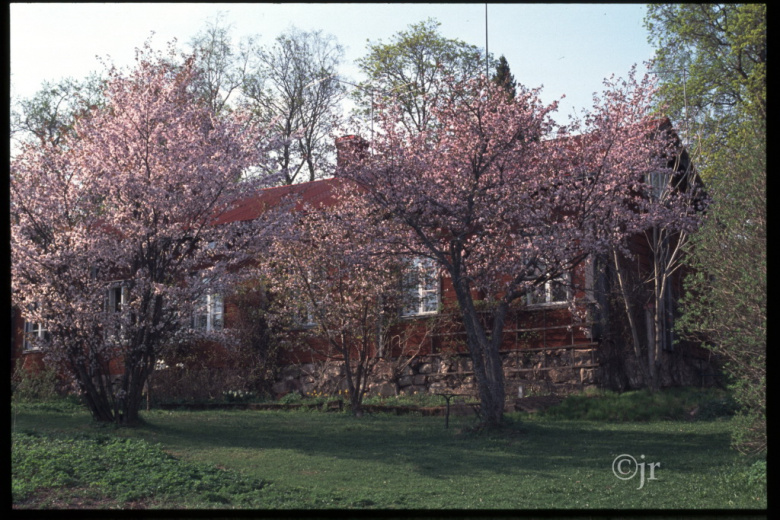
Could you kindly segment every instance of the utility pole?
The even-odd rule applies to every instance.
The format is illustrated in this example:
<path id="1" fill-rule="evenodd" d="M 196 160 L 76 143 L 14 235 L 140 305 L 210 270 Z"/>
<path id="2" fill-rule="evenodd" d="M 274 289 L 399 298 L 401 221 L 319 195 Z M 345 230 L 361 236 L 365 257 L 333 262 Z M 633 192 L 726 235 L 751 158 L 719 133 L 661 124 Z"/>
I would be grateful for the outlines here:
<path id="1" fill-rule="evenodd" d="M 485 58 L 486 60 L 486 78 L 490 79 L 489 78 L 490 74 L 489 73 L 489 62 L 488 39 L 488 5 L 486 1 L 485 6 L 485 24 L 486 44 L 485 48 L 486 54 Z"/>

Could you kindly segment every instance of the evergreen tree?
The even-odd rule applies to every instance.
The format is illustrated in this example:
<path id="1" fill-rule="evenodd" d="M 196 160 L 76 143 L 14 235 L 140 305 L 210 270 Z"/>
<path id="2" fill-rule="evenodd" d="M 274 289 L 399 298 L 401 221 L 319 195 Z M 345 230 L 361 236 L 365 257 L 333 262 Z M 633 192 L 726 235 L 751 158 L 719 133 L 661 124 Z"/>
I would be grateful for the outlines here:
<path id="1" fill-rule="evenodd" d="M 499 58 L 496 68 L 496 72 L 492 79 L 495 83 L 504 88 L 508 92 L 510 99 L 514 99 L 516 92 L 516 83 L 514 77 L 511 73 L 508 63 L 504 55 Z"/>

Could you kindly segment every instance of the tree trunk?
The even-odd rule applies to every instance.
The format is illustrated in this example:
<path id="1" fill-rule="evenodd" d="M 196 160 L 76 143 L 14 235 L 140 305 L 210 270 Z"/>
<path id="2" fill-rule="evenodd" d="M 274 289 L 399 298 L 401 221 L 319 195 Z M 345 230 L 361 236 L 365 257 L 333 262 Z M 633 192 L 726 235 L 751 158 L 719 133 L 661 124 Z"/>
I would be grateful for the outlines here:
<path id="1" fill-rule="evenodd" d="M 646 307 L 645 312 L 645 316 L 647 336 L 647 363 L 649 375 L 648 387 L 654 391 L 657 387 L 658 376 L 657 371 L 657 367 L 655 363 L 655 351 L 654 347 L 655 343 L 655 331 L 652 314 L 652 310 Z"/>
<path id="2" fill-rule="evenodd" d="M 120 423 L 130 426 L 136 425 L 140 422 L 139 411 L 141 407 L 144 378 L 140 376 L 131 379 L 127 389 L 125 397 L 122 403 L 122 414 L 120 418 Z"/>
<path id="3" fill-rule="evenodd" d="M 474 306 L 468 285 L 460 279 L 455 289 L 467 336 L 467 345 L 473 362 L 474 372 L 480 399 L 480 420 L 484 426 L 491 427 L 500 425 L 503 415 L 505 400 L 504 376 L 502 363 L 499 353 L 499 349 L 503 333 L 503 316 L 501 312 L 493 313 L 495 319 L 492 336 L 488 336 L 483 326 L 479 321 L 479 316 Z"/>
<path id="4" fill-rule="evenodd" d="M 105 386 L 98 376 L 94 379 L 88 367 L 81 361 L 82 357 L 78 356 L 71 356 L 71 362 L 72 371 L 76 378 L 80 388 L 84 392 L 83 397 L 85 403 L 89 409 L 95 421 L 103 423 L 115 422 L 115 416 Z"/>
<path id="5" fill-rule="evenodd" d="M 641 370 L 642 376 L 645 384 L 649 384 L 650 380 L 649 370 L 642 358 L 638 328 L 635 319 L 631 302 L 631 297 L 628 290 L 627 284 L 619 258 L 617 251 L 613 249 L 612 252 L 613 261 L 617 278 L 631 333 L 633 349 L 635 356 Z"/>
<path id="6" fill-rule="evenodd" d="M 82 385 L 82 389 L 84 390 L 84 399 L 95 421 L 103 423 L 108 423 L 115 422 L 115 416 L 112 410 L 112 408 L 105 395 L 101 394 L 94 385 Z"/>
<path id="7" fill-rule="evenodd" d="M 350 402 L 351 410 L 353 415 L 358 418 L 363 417 L 362 400 L 359 392 L 354 392 L 350 391 Z"/>
<path id="8" fill-rule="evenodd" d="M 654 365 L 653 368 L 654 377 L 652 383 L 652 390 L 656 391 L 660 389 L 660 378 L 662 349 L 665 343 L 665 332 L 662 321 L 665 314 L 663 296 L 664 286 L 663 282 L 658 286 L 658 278 L 656 278 L 656 286 L 654 291 L 653 320 L 653 342 L 650 346 L 653 352 L 652 360 Z"/>
<path id="9" fill-rule="evenodd" d="M 342 347 L 339 348 L 344 359 L 345 376 L 349 393 L 351 411 L 355 417 L 363 417 L 362 402 L 363 392 L 361 362 L 359 358 L 356 375 L 352 369 L 349 349 Z"/>

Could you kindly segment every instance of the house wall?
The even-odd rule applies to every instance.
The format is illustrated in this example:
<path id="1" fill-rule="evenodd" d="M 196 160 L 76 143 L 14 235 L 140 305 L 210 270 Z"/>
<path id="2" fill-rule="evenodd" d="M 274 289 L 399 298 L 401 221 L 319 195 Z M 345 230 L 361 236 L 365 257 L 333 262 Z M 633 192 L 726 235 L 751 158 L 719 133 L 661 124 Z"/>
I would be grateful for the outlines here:
<path id="1" fill-rule="evenodd" d="M 18 310 L 12 308 L 11 325 L 11 366 L 13 371 L 21 369 L 33 374 L 41 372 L 45 366 L 43 359 L 43 353 L 39 351 L 24 351 L 24 328 L 25 322 Z"/>
<path id="2" fill-rule="evenodd" d="M 567 304 L 529 306 L 519 305 L 507 314 L 500 353 L 504 363 L 505 382 L 508 396 L 517 395 L 519 387 L 529 390 L 567 392 L 600 383 L 598 343 L 594 341 L 587 305 L 583 309 L 584 321 L 575 317 Z M 472 363 L 467 348 L 465 330 L 459 317 L 455 295 L 449 277 L 440 281 L 441 313 L 403 319 L 389 332 L 390 344 L 385 346 L 385 356 L 376 364 L 368 390 L 369 395 L 393 395 L 417 393 L 441 393 L 476 394 Z M 279 395 L 291 392 L 334 394 L 347 388 L 342 363 L 328 360 L 315 352 L 324 350 L 316 338 L 308 338 L 298 348 L 288 351 L 284 358 L 287 365 L 281 370 L 273 391 Z M 586 264 L 576 270 L 572 277 L 578 284 L 585 281 Z M 584 292 L 578 292 L 577 297 L 585 297 Z"/>
<path id="3" fill-rule="evenodd" d="M 504 363 L 504 373 L 507 396 L 516 396 L 521 386 L 526 394 L 530 391 L 564 393 L 595 386 L 624 390 L 645 387 L 625 330 L 627 320 L 620 304 L 608 298 L 616 289 L 616 281 L 607 264 L 594 261 L 578 267 L 573 274 L 576 286 L 588 288 L 576 294 L 583 303 L 575 316 L 567 304 L 530 307 L 519 306 L 507 315 L 500 353 Z M 449 279 L 441 281 L 442 314 L 403 320 L 393 334 L 387 358 L 377 362 L 368 394 L 385 396 L 426 392 L 472 394 L 476 392 L 473 371 L 467 349 L 465 331 L 458 320 L 455 297 Z M 331 393 L 346 389 L 345 377 L 341 365 L 310 354 L 300 353 L 300 363 L 292 363 L 281 371 L 274 390 L 278 395 L 293 391 Z M 679 342 L 671 349 L 663 351 L 661 386 L 717 384 L 717 366 L 708 351 L 695 344 Z M 647 242 L 640 235 L 630 243 L 635 255 L 630 261 L 637 278 L 642 280 L 652 268 Z M 673 280 L 673 294 L 677 297 L 681 288 L 681 272 Z"/>
<path id="4" fill-rule="evenodd" d="M 504 362 L 505 381 L 508 396 L 517 395 L 519 389 L 563 393 L 593 385 L 629 389 L 643 386 L 636 367 L 630 367 L 633 354 L 627 347 L 625 335 L 615 333 L 616 326 L 625 321 L 623 309 L 612 303 L 606 316 L 603 309 L 581 291 L 578 296 L 586 302 L 579 317 L 574 316 L 568 306 L 560 304 L 536 307 L 519 307 L 508 313 L 500 352 Z M 448 278 L 439 282 L 443 311 L 436 315 L 402 320 L 391 333 L 385 357 L 376 365 L 368 393 L 378 395 L 392 395 L 428 392 L 475 393 L 474 376 L 466 345 L 465 331 L 459 322 L 454 292 Z M 346 388 L 342 366 L 317 354 L 317 338 L 310 338 L 294 347 L 283 352 L 278 379 L 272 388 L 275 393 L 318 391 L 332 393 Z M 707 351 L 695 345 L 681 344 L 673 351 L 665 352 L 663 386 L 678 384 L 711 384 L 718 381 L 713 377 L 705 381 L 703 376 L 717 372 Z M 24 320 L 15 312 L 12 318 L 12 358 L 27 370 L 38 371 L 44 366 L 42 352 L 23 352 Z M 212 344 L 204 352 L 202 348 L 193 356 L 214 371 L 223 370 L 228 353 L 222 345 Z M 647 247 L 639 236 L 631 247 L 639 253 L 631 261 L 638 276 L 648 271 L 651 266 L 644 253 Z M 573 277 L 580 285 L 584 283 L 591 264 L 578 267 Z M 228 328 L 232 326 L 233 304 L 227 301 L 225 307 L 225 323 Z M 592 282 L 609 273 L 597 272 L 590 276 Z M 116 375 L 121 371 L 121 364 L 114 364 L 112 373 Z M 675 280 L 675 289 L 679 290 L 679 280 Z"/>
<path id="5" fill-rule="evenodd" d="M 634 369 L 629 367 L 633 354 L 628 350 L 624 331 L 625 311 L 609 299 L 609 292 L 614 290 L 615 278 L 610 278 L 607 265 L 595 268 L 597 272 L 589 274 L 590 264 L 576 269 L 574 276 L 579 286 L 585 286 L 588 275 L 592 284 L 603 286 L 602 296 L 581 293 L 577 295 L 586 302 L 579 317 L 575 317 L 567 306 L 554 305 L 513 310 L 507 317 L 504 338 L 500 351 L 504 360 L 508 396 L 521 385 L 564 389 L 591 385 L 605 385 L 623 389 L 642 385 Z M 376 393 L 454 390 L 473 391 L 473 380 L 463 327 L 457 320 L 455 295 L 449 279 L 441 281 L 442 314 L 431 317 L 406 319 L 393 331 L 385 360 L 379 363 L 370 391 Z M 318 386 L 339 388 L 343 383 L 342 370 L 316 353 L 316 339 L 308 339 L 309 344 L 303 343 L 284 352 L 282 360 L 284 367 L 274 389 L 279 393 L 296 390 L 307 391 Z M 237 209 L 229 218 L 235 220 L 248 220 L 259 217 L 267 206 L 277 205 L 282 195 L 294 192 L 301 196 L 301 204 L 326 205 L 333 204 L 332 187 L 338 183 L 336 178 L 267 190 Z M 698 384 L 697 374 L 715 372 L 707 353 L 696 345 L 682 345 L 664 354 L 665 366 L 664 384 Z M 23 353 L 23 321 L 17 312 L 12 319 L 12 361 L 20 360 L 26 369 L 39 370 L 43 365 L 42 354 L 38 352 Z M 632 270 L 640 278 L 649 272 L 652 266 L 647 241 L 639 235 L 630 242 L 635 255 L 631 260 Z M 352 152 L 359 154 L 367 153 L 367 143 L 354 135 L 337 140 L 340 168 Z M 211 354 L 203 356 L 214 369 L 222 369 L 227 353 L 218 345 L 214 345 Z M 231 327 L 229 305 L 226 301 L 225 316 L 226 326 Z M 680 293 L 680 272 L 674 281 L 675 296 Z"/>

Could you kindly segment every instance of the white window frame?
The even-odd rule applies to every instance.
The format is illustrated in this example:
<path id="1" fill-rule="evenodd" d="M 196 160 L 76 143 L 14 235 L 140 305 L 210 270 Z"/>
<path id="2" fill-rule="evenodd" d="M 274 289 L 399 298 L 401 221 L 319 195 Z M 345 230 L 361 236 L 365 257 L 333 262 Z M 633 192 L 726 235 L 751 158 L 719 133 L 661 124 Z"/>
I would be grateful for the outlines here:
<path id="1" fill-rule="evenodd" d="M 104 305 L 104 310 L 106 314 L 121 313 L 128 300 L 128 289 L 124 282 L 118 281 L 110 284 L 105 294 Z M 105 338 L 111 341 L 115 341 L 119 338 L 115 335 L 116 330 L 110 330 L 107 326 L 104 330 Z M 119 337 L 123 337 L 124 327 L 119 327 Z"/>
<path id="2" fill-rule="evenodd" d="M 651 193 L 655 200 L 660 200 L 664 197 L 669 186 L 669 174 L 661 172 L 653 172 L 646 175 L 646 182 L 650 185 Z"/>
<path id="3" fill-rule="evenodd" d="M 301 328 L 311 328 L 316 327 L 318 323 L 315 316 L 314 307 L 308 300 L 306 303 L 305 313 L 303 310 L 299 315 L 298 324 Z"/>
<path id="4" fill-rule="evenodd" d="M 41 323 L 25 320 L 24 325 L 24 329 L 23 352 L 34 352 L 41 351 L 41 348 L 35 340 L 40 339 L 45 339 L 48 334 L 48 330 Z"/>
<path id="5" fill-rule="evenodd" d="M 315 317 L 314 309 L 311 304 L 307 302 L 305 308 L 301 307 L 293 319 L 293 327 L 300 330 L 316 328 L 318 323 Z"/>
<path id="6" fill-rule="evenodd" d="M 107 289 L 106 298 L 106 312 L 121 312 L 123 307 L 127 304 L 127 286 L 121 283 L 113 285 Z"/>
<path id="7" fill-rule="evenodd" d="M 301 330 L 315 328 L 318 324 L 315 315 L 315 307 L 310 300 L 310 294 L 308 294 L 308 290 L 305 286 L 296 296 L 298 297 L 298 302 L 300 303 L 295 310 L 295 314 L 293 317 L 293 326 L 297 329 Z M 312 284 L 313 281 L 311 273 L 307 271 L 307 284 Z M 297 274 L 293 274 L 292 276 L 297 276 Z"/>
<path id="8" fill-rule="evenodd" d="M 209 292 L 200 298 L 193 312 L 192 329 L 210 332 L 224 329 L 224 303 L 222 295 L 213 292 Z"/>
<path id="9" fill-rule="evenodd" d="M 401 317 L 411 317 L 433 315 L 439 312 L 441 295 L 440 290 L 440 284 L 437 265 L 434 260 L 424 257 L 416 257 L 411 260 L 410 265 L 404 276 L 404 283 L 409 285 L 404 288 L 409 302 L 405 302 L 401 310 Z M 432 309 L 430 303 L 434 304 Z M 416 277 L 416 282 L 412 279 Z"/>
<path id="10" fill-rule="evenodd" d="M 528 307 L 536 307 L 559 306 L 568 304 L 572 298 L 570 283 L 570 273 L 566 272 L 558 276 L 546 281 L 542 284 L 534 288 L 526 294 L 526 300 Z M 562 287 L 565 294 L 564 299 L 556 299 L 556 290 Z"/>

